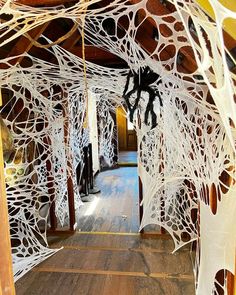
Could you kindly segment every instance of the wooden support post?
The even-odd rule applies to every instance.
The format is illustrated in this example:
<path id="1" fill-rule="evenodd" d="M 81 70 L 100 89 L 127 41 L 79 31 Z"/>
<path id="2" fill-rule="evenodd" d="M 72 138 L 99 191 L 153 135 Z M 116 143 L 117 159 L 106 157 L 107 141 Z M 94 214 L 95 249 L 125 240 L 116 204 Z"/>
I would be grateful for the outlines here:
<path id="1" fill-rule="evenodd" d="M 235 265 L 234 278 L 234 282 L 233 291 L 234 289 L 233 295 L 236 295 L 236 248 L 235 251 Z"/>
<path id="2" fill-rule="evenodd" d="M 67 184 L 68 200 L 69 230 L 58 230 L 57 225 L 57 220 L 55 212 L 55 204 L 54 200 L 55 196 L 55 190 L 53 178 L 48 177 L 48 188 L 51 198 L 52 203 L 50 209 L 50 220 L 51 226 L 50 231 L 49 229 L 50 234 L 67 233 L 72 234 L 76 229 L 75 205 L 74 196 L 74 187 L 73 178 L 71 174 L 74 174 L 76 180 L 76 171 L 73 171 L 72 162 L 73 161 L 70 152 L 68 152 L 69 148 L 66 148 L 67 167 L 65 167 L 67 174 Z M 63 108 L 64 128 L 64 133 L 65 145 L 69 145 L 69 124 L 68 107 L 68 103 L 66 103 Z M 47 164 L 47 170 L 50 172 L 52 168 L 51 166 L 51 162 L 47 160 L 46 166 Z M 61 95 L 67 95 L 62 92 Z M 50 139 L 47 140 L 50 141 Z"/>
<path id="3" fill-rule="evenodd" d="M 234 295 L 236 294 L 235 292 L 236 290 L 234 284 L 235 276 L 229 272 L 227 272 L 227 294 L 230 295 Z"/>
<path id="4" fill-rule="evenodd" d="M 235 274 L 233 275 L 232 273 L 228 272 L 227 273 L 227 294 L 230 295 L 236 295 L 236 248 L 235 250 Z"/>
<path id="5" fill-rule="evenodd" d="M 5 295 L 15 295 L 15 290 L 14 285 L 12 265 L 11 249 L 10 236 L 10 231 L 8 215 L 8 210 L 6 194 L 5 183 L 4 170 L 3 153 L 2 140 L 1 127 L 0 130 L 0 190 L 1 194 L 0 195 L 0 294 Z M 2 105 L 1 98 L 0 100 L 0 105 Z"/>
<path id="6" fill-rule="evenodd" d="M 51 201 L 50 210 L 50 229 L 53 231 L 55 231 L 57 227 L 57 218 L 55 212 L 55 192 L 54 181 L 53 177 L 49 176 L 47 177 L 48 185 L 47 183 L 48 188 L 48 192 L 50 196 L 50 203 Z M 52 170 L 51 163 L 48 159 L 46 162 L 47 171 L 50 173 Z"/>
<path id="7" fill-rule="evenodd" d="M 2 291 L 1 280 L 0 281 L 0 295 L 3 295 Z"/>
<path id="8" fill-rule="evenodd" d="M 68 195 L 69 214 L 69 226 L 71 231 L 75 231 L 76 220 L 75 216 L 75 212 L 74 195 L 74 189 L 72 177 L 70 176 L 67 181 Z"/>
<path id="9" fill-rule="evenodd" d="M 50 215 L 50 228 L 53 232 L 54 231 L 57 229 L 57 220 L 55 212 L 55 199 L 54 201 L 53 197 L 51 197 Z"/>
<path id="10" fill-rule="evenodd" d="M 55 212 L 55 196 L 56 198 L 55 191 L 55 182 L 52 169 L 52 162 L 49 160 L 47 160 L 46 163 L 47 176 L 47 183 L 48 193 L 50 197 L 50 207 L 49 211 L 50 225 L 50 229 L 51 231 L 55 231 L 57 228 L 57 218 Z M 52 142 L 49 135 L 43 139 L 44 143 L 52 149 L 53 148 L 52 143 Z M 45 91 L 41 93 L 46 97 L 50 96 L 49 95 L 48 91 Z"/>
<path id="11" fill-rule="evenodd" d="M 72 175 L 69 175 L 68 171 L 71 170 L 71 173 L 76 173 L 76 171 L 73 171 L 72 162 L 71 156 L 69 151 L 66 156 L 67 156 L 67 185 L 68 197 L 69 217 L 69 227 L 71 231 L 75 231 L 76 222 L 75 213 L 74 193 L 74 186 L 73 182 Z M 64 125 L 64 130 L 65 144 L 68 145 L 69 143 L 69 126 L 68 107 L 68 102 L 63 109 Z M 68 152 L 69 149 L 67 147 L 66 151 Z"/>

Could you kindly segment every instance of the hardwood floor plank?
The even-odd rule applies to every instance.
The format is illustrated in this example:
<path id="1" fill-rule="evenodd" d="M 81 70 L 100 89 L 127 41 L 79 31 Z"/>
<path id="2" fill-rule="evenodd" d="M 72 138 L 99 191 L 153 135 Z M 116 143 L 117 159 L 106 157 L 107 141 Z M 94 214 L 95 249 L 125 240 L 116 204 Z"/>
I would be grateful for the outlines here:
<path id="1" fill-rule="evenodd" d="M 94 295 L 195 295 L 193 281 L 169 278 L 143 277 L 113 275 L 102 275 L 85 274 L 65 273 L 31 272 L 25 276 L 19 281 L 16 283 L 17 291 L 17 295 Z"/>
<path id="2" fill-rule="evenodd" d="M 119 151 L 118 157 L 119 155 L 119 159 L 118 163 L 136 163 L 137 165 L 137 151 Z"/>
<path id="3" fill-rule="evenodd" d="M 85 250 L 90 251 L 94 250 L 101 251 L 130 251 L 134 252 L 151 253 L 165 253 L 166 251 L 166 250 L 147 248 L 129 248 L 107 247 L 93 246 L 87 247 L 89 246 L 84 246 L 66 245 L 68 246 L 63 246 L 64 249 L 79 250 Z M 54 247 L 50 247 L 50 248 L 55 249 L 59 248 L 55 246 Z M 187 249 L 184 251 L 188 251 L 188 249 Z"/>
<path id="4" fill-rule="evenodd" d="M 134 272 L 157 273 L 161 272 L 173 274 L 192 274 L 192 266 L 190 260 L 189 252 L 184 252 L 172 254 L 161 252 L 157 253 L 147 252 L 143 253 L 141 252 L 127 251 L 87 250 L 63 249 L 39 265 L 43 267 L 65 268 L 69 268 L 89 270 L 100 270 L 123 271 Z"/>
<path id="5" fill-rule="evenodd" d="M 105 275 L 122 276 L 146 277 L 155 278 L 175 279 L 180 280 L 188 280 L 193 281 L 194 278 L 193 275 L 177 275 L 166 273 L 152 273 L 148 274 L 141 272 L 133 272 L 121 271 L 101 270 L 86 270 L 82 269 L 66 268 L 40 267 L 36 267 L 32 270 L 35 272 L 39 272 L 60 273 L 72 273 L 77 274 L 75 273 L 82 274 Z"/>
<path id="6" fill-rule="evenodd" d="M 153 249 L 158 249 L 159 251 L 171 253 L 174 249 L 174 245 L 173 241 L 169 238 L 162 239 L 164 238 L 161 235 L 157 236 L 152 236 L 146 235 L 144 240 L 142 235 L 134 235 L 136 234 L 128 235 L 123 234 L 121 235 L 113 234 L 109 235 L 105 234 L 106 235 L 98 234 L 92 234 L 76 234 L 72 236 L 66 236 L 62 238 L 61 236 L 57 237 L 57 236 L 49 238 L 49 242 L 50 246 L 55 248 L 63 246 L 90 247 L 107 247 L 115 249 L 117 248 L 136 249 L 146 249 L 144 250 Z M 188 249 L 187 247 L 183 249 Z M 184 251 L 182 249 L 179 251 Z"/>

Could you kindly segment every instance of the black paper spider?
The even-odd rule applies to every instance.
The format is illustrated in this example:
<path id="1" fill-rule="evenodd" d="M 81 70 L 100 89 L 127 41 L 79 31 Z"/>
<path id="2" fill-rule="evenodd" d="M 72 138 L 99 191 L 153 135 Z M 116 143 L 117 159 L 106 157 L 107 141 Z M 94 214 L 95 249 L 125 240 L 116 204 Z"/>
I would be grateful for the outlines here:
<path id="1" fill-rule="evenodd" d="M 149 94 L 149 98 L 145 112 L 144 119 L 144 123 L 148 125 L 148 119 L 149 113 L 151 113 L 152 123 L 152 129 L 157 125 L 157 117 L 154 111 L 153 107 L 153 103 L 155 100 L 156 96 L 159 98 L 160 106 L 163 106 L 162 99 L 161 99 L 159 91 L 152 88 L 150 85 L 157 81 L 156 85 L 158 85 L 162 82 L 159 75 L 155 73 L 147 66 L 145 68 L 141 68 L 138 73 L 130 71 L 127 76 L 126 84 L 124 89 L 123 96 L 128 108 L 130 116 L 130 121 L 133 122 L 134 113 L 138 106 L 141 96 L 141 92 L 146 92 Z M 133 93 L 137 92 L 137 95 L 133 106 L 130 102 L 130 98 Z M 130 80 L 133 76 L 133 88 L 129 91 L 128 91 Z"/>

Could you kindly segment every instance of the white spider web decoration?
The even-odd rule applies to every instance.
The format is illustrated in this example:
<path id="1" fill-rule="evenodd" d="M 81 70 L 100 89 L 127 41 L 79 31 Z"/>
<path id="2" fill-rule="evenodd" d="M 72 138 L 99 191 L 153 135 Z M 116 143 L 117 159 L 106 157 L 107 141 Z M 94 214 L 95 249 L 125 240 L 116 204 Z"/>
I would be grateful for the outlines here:
<path id="1" fill-rule="evenodd" d="M 85 38 L 92 44 L 100 47 L 124 59 L 132 71 L 137 71 L 142 67 L 148 66 L 161 77 L 161 82 L 157 81 L 152 84 L 153 89 L 158 90 L 162 98 L 163 108 L 156 99 L 154 103 L 154 110 L 157 117 L 157 126 L 151 129 L 149 116 L 149 124 L 144 124 L 145 110 L 147 106 L 147 95 L 142 93 L 135 119 L 139 146 L 139 171 L 144 190 L 144 216 L 141 227 L 151 223 L 159 224 L 170 232 L 175 242 L 175 250 L 190 241 L 197 240 L 200 248 L 196 263 L 196 294 L 218 294 L 218 285 L 227 295 L 226 284 L 218 281 L 216 274 L 222 270 L 234 271 L 234 260 L 236 240 L 235 219 L 236 208 L 235 189 L 235 110 L 234 96 L 235 92 L 235 77 L 228 69 L 226 61 L 222 33 L 223 20 L 229 17 L 236 19 L 236 13 L 225 8 L 218 2 L 210 0 L 216 19 L 216 23 L 210 21 L 194 1 L 172 0 L 178 11 L 158 15 L 150 1 L 144 0 L 132 4 L 128 1 L 116 1 L 107 7 L 87 10 L 85 21 Z M 60 181 L 65 182 L 69 175 L 73 179 L 77 207 L 80 205 L 75 176 L 75 168 L 80 161 L 82 148 L 88 143 L 88 130 L 82 129 L 85 115 L 83 65 L 83 60 L 54 45 L 53 50 L 58 62 L 58 66 L 29 57 L 32 61 L 32 66 L 24 70 L 17 66 L 11 67 L 7 59 L 1 61 L 9 66 L 1 72 L 1 86 L 10 89 L 13 93 L 12 113 L 16 104 L 24 105 L 20 113 L 28 111 L 28 120 L 21 121 L 21 116 L 7 115 L 3 116 L 13 135 L 20 159 L 19 163 L 13 159 L 6 166 L 6 178 L 8 174 L 7 169 L 14 169 L 15 178 L 8 181 L 8 197 L 12 239 L 17 241 L 17 246 L 13 248 L 14 263 L 18 279 L 23 273 L 21 265 L 24 256 L 24 273 L 51 253 L 39 240 L 46 244 L 45 231 L 39 229 L 39 222 L 46 226 L 47 217 L 40 216 L 40 208 L 51 202 L 51 197 L 56 199 L 58 217 L 63 225 L 67 214 L 66 209 L 67 195 L 65 190 L 60 191 L 59 185 Z M 1 24 L 2 38 L 11 32 L 11 37 L 2 41 L 2 46 L 35 27 L 53 19 L 63 17 L 72 19 L 81 25 L 81 17 L 89 5 L 98 1 L 90 1 L 76 4 L 69 8 L 58 7 L 57 9 L 29 8 L 6 1 L 2 3 L 1 12 L 11 15 L 10 19 Z M 128 71 L 111 69 L 91 64 L 86 62 L 88 88 L 111 93 L 115 104 L 122 104 L 118 97 L 122 95 Z M 178 62 L 179 52 L 187 47 L 193 53 L 197 64 L 191 74 L 179 69 Z M 149 44 L 149 49 L 141 46 L 143 28 L 149 29 L 150 23 L 157 29 L 157 39 Z M 109 105 L 109 100 L 106 95 L 100 95 L 102 113 L 106 114 L 105 102 Z M 55 181 L 55 193 L 49 194 L 47 185 L 51 176 Z M 189 28 L 189 19 L 193 21 L 196 32 L 194 37 Z M 58 103 L 64 111 L 63 116 L 53 109 Z M 68 168 L 59 176 L 58 172 L 66 162 Z M 174 49 L 172 55 L 165 56 L 167 47 Z M 196 212 L 200 207 L 200 233 Z M 215 102 L 215 106 L 208 101 L 209 92 Z M 109 158 L 112 154 L 111 150 L 101 152 Z M 53 168 L 48 172 L 46 165 L 49 160 Z M 66 129 L 62 130 L 61 120 L 65 120 Z M 111 141 L 110 128 L 106 140 Z M 33 157 L 26 160 L 29 150 Z M 51 141 L 56 144 L 52 150 Z M 66 139 L 63 144 L 63 131 Z M 65 148 L 59 149 L 61 143 Z"/>
<path id="2" fill-rule="evenodd" d="M 111 112 L 115 112 L 115 108 L 118 106 L 114 107 L 113 105 L 109 104 L 109 99 L 106 99 L 106 97 L 100 97 L 99 101 L 97 104 L 97 111 L 99 115 L 99 120 L 98 124 L 99 132 L 99 155 L 101 160 L 102 158 L 101 165 L 104 167 L 111 167 L 115 165 L 117 163 L 114 161 L 115 151 L 115 147 L 117 144 L 117 131 L 115 123 L 113 118 L 112 117 Z"/>

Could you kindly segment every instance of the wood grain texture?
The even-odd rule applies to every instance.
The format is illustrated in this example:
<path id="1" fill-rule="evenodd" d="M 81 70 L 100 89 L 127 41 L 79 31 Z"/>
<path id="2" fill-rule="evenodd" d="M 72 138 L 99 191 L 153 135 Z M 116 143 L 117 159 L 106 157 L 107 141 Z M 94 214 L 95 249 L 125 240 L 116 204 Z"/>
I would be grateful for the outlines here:
<path id="1" fill-rule="evenodd" d="M 141 272 L 132 272 L 122 271 L 102 270 L 91 270 L 77 269 L 71 268 L 73 269 L 67 268 L 57 268 L 51 267 L 47 268 L 43 267 L 36 267 L 32 270 L 35 272 L 63 273 L 84 274 L 105 275 L 121 276 L 142 277 L 158 278 L 173 279 L 179 279 L 183 280 L 192 281 L 194 276 L 190 275 L 179 275 L 164 273 L 152 273 L 148 274 Z"/>
<path id="2" fill-rule="evenodd" d="M 118 134 L 118 147 L 119 151 L 123 150 L 127 150 L 127 121 L 125 112 L 123 108 L 122 107 L 118 107 L 120 108 L 117 108 L 116 113 L 117 128 Z"/>
<path id="3" fill-rule="evenodd" d="M 147 274 L 154 273 L 185 274 L 192 274 L 192 266 L 189 262 L 189 254 L 188 252 L 172 254 L 170 253 L 144 252 L 139 252 L 130 250 L 126 251 L 98 250 L 92 250 L 82 249 L 84 250 L 68 249 L 65 248 L 57 253 L 52 257 L 41 264 L 42 267 L 46 268 L 51 267 L 56 268 L 92 270 L 126 271 L 131 272 L 143 272 Z"/>
<path id="4" fill-rule="evenodd" d="M 13 46 L 10 52 L 9 51 L 8 57 L 18 56 L 18 55 L 26 53 L 31 49 L 33 45 L 32 41 L 27 38 L 23 35 L 22 35 L 19 40 L 14 47 Z M 37 39 L 41 36 L 48 26 L 49 25 L 49 21 L 48 23 L 44 23 L 43 25 L 38 26 L 30 31 L 29 30 L 28 34 L 32 39 L 37 41 Z M 12 65 L 16 65 L 16 64 L 21 62 L 22 61 L 24 57 L 22 56 L 18 57 L 16 57 L 16 58 L 9 61 Z"/>
<path id="5" fill-rule="evenodd" d="M 94 195 L 94 200 L 91 202 L 84 203 L 84 206 L 79 210 L 77 218 L 78 229 L 82 231 L 121 232 L 138 232 L 139 228 L 139 214 L 138 191 L 138 184 L 137 167 L 123 167 L 117 169 L 105 171 L 99 174 L 96 180 L 96 184 L 101 191 L 101 193 Z"/>
<path id="6" fill-rule="evenodd" d="M 109 248 L 114 250 L 119 249 L 123 249 L 136 251 L 140 250 L 147 251 L 152 251 L 167 252 L 171 253 L 174 249 L 174 244 L 171 238 L 168 235 L 168 240 L 165 235 L 164 240 L 161 235 L 153 235 L 144 237 L 140 234 L 125 235 L 120 235 L 119 233 L 110 235 L 97 233 L 82 233 L 77 232 L 74 236 L 50 236 L 49 239 L 49 244 L 51 247 L 55 247 L 59 248 L 63 246 L 68 247 L 66 246 L 77 247 L 90 248 L 94 247 L 101 248 Z M 183 251 L 188 251 L 188 246 L 182 250 Z"/>
<path id="7" fill-rule="evenodd" d="M 125 234 L 80 233 L 78 232 L 72 236 L 50 237 L 50 247 L 57 247 L 62 246 L 66 247 L 41 264 L 17 282 L 17 295 L 30 295 L 53 294 L 62 295 L 67 294 L 75 295 L 79 294 L 88 295 L 107 295 L 140 295 L 169 295 L 194 294 L 194 282 L 191 262 L 189 252 L 187 247 L 172 255 L 173 243 L 171 239 L 162 239 L 160 235 L 156 238 L 151 236 L 149 238 L 143 239 L 141 234 Z"/>
<path id="8" fill-rule="evenodd" d="M 1 228 L 0 233 L 0 291 L 2 295 L 14 295 L 15 291 L 13 278 L 12 261 L 11 253 L 10 234 L 9 222 L 8 211 L 6 191 L 5 185 L 4 167 L 3 154 L 2 135 L 2 131 L 0 127 L 0 193 L 0 224 Z M 0 97 L 0 106 L 2 105 L 2 101 Z"/>
<path id="9" fill-rule="evenodd" d="M 193 282 L 189 280 L 184 280 L 171 278 L 167 279 L 166 278 L 123 276 L 118 275 L 90 274 L 62 273 L 32 272 L 28 274 L 17 283 L 17 295 L 65 295 L 63 294 L 70 295 L 184 295 L 182 294 L 194 295 L 194 291 Z"/>

